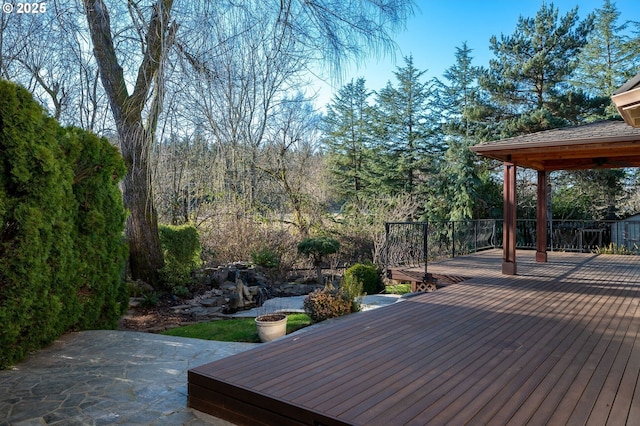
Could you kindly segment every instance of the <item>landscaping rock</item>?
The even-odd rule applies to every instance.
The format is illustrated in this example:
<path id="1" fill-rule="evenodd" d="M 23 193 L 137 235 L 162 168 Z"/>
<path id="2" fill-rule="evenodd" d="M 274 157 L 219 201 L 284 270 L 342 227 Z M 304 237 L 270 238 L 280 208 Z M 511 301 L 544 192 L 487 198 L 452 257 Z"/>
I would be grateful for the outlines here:
<path id="1" fill-rule="evenodd" d="M 200 300 L 200 304 L 205 307 L 215 307 L 220 306 L 224 303 L 224 299 L 220 298 L 211 298 L 207 299 L 202 299 Z"/>
<path id="2" fill-rule="evenodd" d="M 144 300 L 144 298 L 140 297 L 133 297 L 129 299 L 129 307 L 131 307 L 131 308 L 140 306 L 140 305 Z"/>
<path id="3" fill-rule="evenodd" d="M 279 297 L 288 297 L 293 296 L 306 295 L 316 290 L 316 289 L 323 288 L 323 286 L 316 283 L 312 284 L 294 283 L 287 283 L 278 287 L 275 294 Z"/>
<path id="4" fill-rule="evenodd" d="M 172 306 L 170 309 L 177 312 L 184 311 L 194 306 L 190 304 L 182 304 L 184 305 L 180 305 Z"/>
<path id="5" fill-rule="evenodd" d="M 189 323 L 214 320 L 232 314 L 262 307 L 267 300 L 276 297 L 304 296 L 317 289 L 323 287 L 312 281 L 305 280 L 300 276 L 291 276 L 292 280 L 298 278 L 303 282 L 280 282 L 276 271 L 242 262 L 236 262 L 212 268 L 204 268 L 194 273 L 193 277 L 197 280 L 201 290 L 196 296 L 187 300 L 175 298 L 161 303 L 155 308 L 141 308 L 144 298 L 130 299 L 131 310 L 121 323 L 124 328 L 148 331 L 152 328 L 160 329 Z"/>

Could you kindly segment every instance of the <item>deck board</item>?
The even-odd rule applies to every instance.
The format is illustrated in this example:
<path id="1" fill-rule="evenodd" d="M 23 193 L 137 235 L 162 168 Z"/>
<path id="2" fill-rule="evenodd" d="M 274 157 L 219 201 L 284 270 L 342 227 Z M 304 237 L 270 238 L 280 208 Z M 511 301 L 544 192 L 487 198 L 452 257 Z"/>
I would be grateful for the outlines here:
<path id="1" fill-rule="evenodd" d="M 556 364 L 555 359 L 560 354 L 539 352 L 525 352 L 521 350 L 521 358 L 512 357 L 514 362 L 508 368 L 520 370 L 520 374 L 514 378 L 501 371 L 494 371 L 483 376 L 481 384 L 476 386 L 475 392 L 467 396 L 462 406 L 457 400 L 459 407 L 451 422 L 456 423 L 459 419 L 472 418 L 480 422 L 487 422 L 492 419 L 496 406 L 480 398 L 484 394 L 492 395 L 492 398 L 508 399 L 509 403 L 503 407 L 513 410 L 520 406 L 546 372 Z M 539 344 L 543 338 L 549 339 L 547 345 L 557 351 L 559 347 L 569 339 L 574 339 L 575 328 L 565 327 L 559 322 L 548 321 L 545 329 L 540 329 L 538 335 L 534 334 L 532 328 L 521 340 L 538 339 Z M 564 320 L 573 320 L 588 315 L 588 312 L 576 312 L 570 317 L 569 312 L 564 316 Z M 506 422 L 510 416 L 504 414 L 503 418 L 493 418 L 496 423 Z M 564 305 L 557 305 L 557 309 L 562 310 L 571 300 L 567 300 Z M 585 296 L 572 301 L 579 303 Z M 447 408 L 452 409 L 452 404 Z"/>
<path id="2" fill-rule="evenodd" d="M 543 362 L 536 366 L 536 370 L 503 406 L 501 412 L 491 420 L 498 422 L 505 422 L 509 421 L 513 424 L 525 424 L 537 412 L 537 418 L 545 418 L 549 415 L 545 411 L 545 403 L 550 403 L 552 411 L 560 396 L 566 393 L 566 389 L 572 382 L 577 371 L 591 352 L 597 341 L 592 333 L 586 329 L 578 327 L 579 320 L 571 330 L 571 334 L 555 348 Z M 588 310 L 585 316 L 580 319 L 592 321 L 599 322 L 607 318 L 608 312 L 603 312 L 598 302 L 584 305 Z M 604 303 L 609 299 L 598 299 Z M 610 309 L 615 309 L 613 304 Z"/>
<path id="3" fill-rule="evenodd" d="M 517 410 L 522 422 L 526 421 L 549 393 L 555 390 L 562 392 L 561 376 L 580 362 L 574 358 L 581 353 L 587 353 L 584 349 L 590 333 L 581 328 L 577 327 L 579 320 L 597 315 L 600 308 L 597 304 L 585 304 L 584 310 L 573 318 L 574 326 L 568 329 L 568 335 L 549 353 L 538 353 L 529 368 L 533 370 L 529 375 L 520 375 L 512 380 L 500 393 L 496 394 L 494 398 L 504 398 L 505 403 L 502 407 L 492 404 L 476 417 L 482 420 L 491 420 L 505 423 L 511 419 L 514 423 L 518 423 L 511 418 Z M 526 405 L 522 404 L 526 401 Z"/>
<path id="4" fill-rule="evenodd" d="M 624 372 L 632 354 L 632 345 L 624 345 L 622 338 L 615 344 L 618 345 L 618 352 L 613 357 L 613 350 L 610 349 L 606 352 L 612 354 L 613 358 L 608 373 L 601 378 L 603 384 L 589 417 L 589 422 L 604 424 L 611 413 L 608 408 L 613 406 L 617 392 L 624 376 Z M 638 315 L 637 306 L 630 307 L 632 311 L 625 319 L 626 327 L 624 331 L 624 335 L 637 334 L 637 321 Z"/>
<path id="5" fill-rule="evenodd" d="M 628 360 L 624 367 L 624 371 L 618 389 L 615 391 L 614 400 L 609 419 L 612 424 L 624 424 L 631 409 L 632 396 L 638 379 L 637 375 L 634 376 L 633 372 L 640 371 L 640 342 L 640 307 L 636 309 L 636 314 L 633 319 L 632 329 L 636 334 L 633 343 L 628 345 Z M 632 374 L 627 374 L 628 371 Z"/>
<path id="6" fill-rule="evenodd" d="M 481 321 L 471 321 L 466 321 L 467 328 L 460 328 L 461 324 L 453 324 L 451 329 L 456 331 L 458 335 L 458 339 L 452 341 L 450 345 L 440 346 L 434 345 L 418 354 L 419 359 L 407 359 L 405 363 L 411 365 L 416 361 L 420 361 L 420 358 L 429 358 L 433 364 L 437 364 L 439 368 L 443 368 L 450 364 L 454 366 L 456 362 L 466 361 L 468 362 L 472 361 L 471 355 L 473 355 L 474 348 L 468 344 L 470 335 L 476 338 L 495 339 L 499 334 L 495 328 L 484 328 L 484 335 L 483 330 L 477 331 L 474 329 L 482 328 Z M 399 374 L 384 368 L 383 365 L 382 372 L 372 371 L 371 376 L 373 380 L 385 371 L 397 378 L 402 384 L 409 380 Z M 358 402 L 356 401 L 364 395 L 358 394 L 348 402 Z M 437 336 L 425 336 L 424 340 L 428 342 L 431 339 L 437 339 Z M 405 383 L 403 392 L 413 392 Z M 426 381 L 426 376 L 422 376 L 420 382 Z M 447 333 L 450 331 L 445 329 L 440 331 Z M 456 353 L 456 356 L 451 356 L 452 351 Z M 408 366 L 409 374 L 413 371 Z M 406 355 L 403 351 L 403 360 Z M 424 375 L 430 372 L 425 370 Z M 437 370 L 433 370 L 434 375 Z M 418 345 L 422 344 L 419 340 Z M 389 395 L 382 395 L 386 397 Z"/>
<path id="7" fill-rule="evenodd" d="M 234 356 L 195 368 L 189 371 L 189 406 L 243 424 L 319 424 L 328 425 L 465 424 L 636 424 L 640 414 L 640 257 L 549 252 L 549 263 L 535 263 L 533 252 L 518 252 L 518 276 L 501 275 L 501 251 L 493 250 L 430 264 L 429 271 L 435 275 L 462 277 L 469 279 L 381 308 L 333 320 L 323 325 Z"/>
<path id="8" fill-rule="evenodd" d="M 481 365 L 472 365 L 458 375 L 460 379 L 459 383 L 455 383 L 455 392 L 449 392 L 438 400 L 430 403 L 420 417 L 421 421 L 431 421 L 443 416 L 449 416 L 448 411 L 459 412 L 465 409 L 472 409 L 472 404 L 481 405 L 485 395 L 492 395 L 500 390 L 509 376 L 506 372 L 510 370 L 517 370 L 524 371 L 535 362 L 536 352 L 526 350 L 526 341 L 532 341 L 553 345 L 565 337 L 560 333 L 563 329 L 555 326 L 550 320 L 535 329 L 529 328 L 526 320 L 521 320 L 511 326 L 514 331 L 511 337 L 505 335 L 507 344 L 499 342 L 494 349 L 495 355 L 488 360 L 482 360 Z"/>
<path id="9" fill-rule="evenodd" d="M 626 333 L 626 319 L 616 316 L 607 329 L 602 335 L 597 345 L 581 369 L 580 373 L 572 383 L 569 393 L 576 401 L 568 400 L 569 403 L 576 404 L 571 412 L 571 416 L 567 418 L 567 423 L 578 424 L 585 424 L 587 420 L 593 411 L 597 397 L 602 392 L 604 384 L 610 371 L 612 363 L 620 347 L 619 343 L 613 339 L 613 335 L 619 332 Z M 554 412 L 553 418 L 562 418 L 564 414 Z M 626 311 L 628 307 L 619 304 L 619 311 Z M 561 408 L 569 404 L 561 404 Z"/>

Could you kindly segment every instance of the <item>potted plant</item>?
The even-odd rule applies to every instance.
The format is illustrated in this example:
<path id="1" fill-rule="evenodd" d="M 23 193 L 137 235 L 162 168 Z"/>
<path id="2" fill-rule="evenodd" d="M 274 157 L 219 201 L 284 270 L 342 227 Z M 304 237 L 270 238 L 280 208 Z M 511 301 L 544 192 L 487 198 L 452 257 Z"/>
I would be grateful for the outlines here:
<path id="1" fill-rule="evenodd" d="M 260 315 L 255 319 L 258 335 L 262 342 L 269 342 L 285 335 L 286 331 L 287 318 L 286 314 L 278 312 L 273 312 L 266 314 Z"/>

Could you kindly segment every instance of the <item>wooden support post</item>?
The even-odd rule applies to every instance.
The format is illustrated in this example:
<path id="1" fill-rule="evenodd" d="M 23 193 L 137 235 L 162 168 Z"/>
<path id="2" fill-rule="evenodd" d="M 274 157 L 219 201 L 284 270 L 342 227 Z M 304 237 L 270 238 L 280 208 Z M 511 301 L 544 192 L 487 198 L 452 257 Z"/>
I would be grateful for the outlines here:
<path id="1" fill-rule="evenodd" d="M 423 248 L 424 275 L 424 279 L 427 280 L 428 278 L 428 226 L 428 222 L 423 222 L 422 226 Z M 416 290 L 411 290 L 414 292 Z M 412 287 L 413 289 L 413 284 Z"/>
<path id="2" fill-rule="evenodd" d="M 546 248 L 547 244 L 547 173 L 544 171 L 538 171 L 537 180 L 537 213 L 536 236 L 536 262 L 547 262 L 547 252 Z"/>
<path id="3" fill-rule="evenodd" d="M 502 273 L 508 275 L 517 275 L 516 252 L 516 165 L 509 162 L 504 162 L 504 188 L 503 186 L 504 209 L 503 244 L 503 254 Z"/>

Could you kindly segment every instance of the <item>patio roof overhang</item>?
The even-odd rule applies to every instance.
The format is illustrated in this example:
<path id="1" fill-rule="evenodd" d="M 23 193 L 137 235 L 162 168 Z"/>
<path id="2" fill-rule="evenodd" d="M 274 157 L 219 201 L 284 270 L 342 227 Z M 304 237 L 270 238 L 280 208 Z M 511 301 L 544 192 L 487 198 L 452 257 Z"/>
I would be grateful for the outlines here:
<path id="1" fill-rule="evenodd" d="M 609 168 L 640 167 L 640 128 L 634 128 L 621 121 L 602 121 L 589 124 L 546 131 L 495 141 L 487 142 L 471 147 L 472 151 L 483 156 L 511 163 L 517 166 L 543 171 Z"/>
<path id="2" fill-rule="evenodd" d="M 551 130 L 495 141 L 483 143 L 470 148 L 474 153 L 504 162 L 504 181 L 503 274 L 516 274 L 516 170 L 518 166 L 538 170 L 536 242 L 536 261 L 546 262 L 548 178 L 547 172 L 561 170 L 640 167 L 640 72 L 614 93 L 612 99 L 624 121 L 602 121 L 579 126 Z"/>

